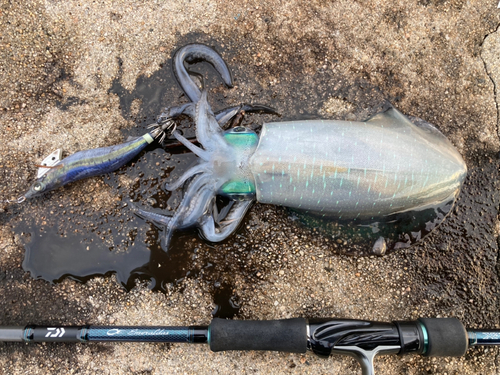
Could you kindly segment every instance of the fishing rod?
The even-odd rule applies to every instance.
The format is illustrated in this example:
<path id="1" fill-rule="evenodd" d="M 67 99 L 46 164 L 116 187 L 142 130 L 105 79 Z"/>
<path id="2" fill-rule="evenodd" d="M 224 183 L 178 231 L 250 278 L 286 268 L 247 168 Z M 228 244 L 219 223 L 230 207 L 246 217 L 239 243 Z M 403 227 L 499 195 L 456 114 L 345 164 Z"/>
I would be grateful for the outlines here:
<path id="1" fill-rule="evenodd" d="M 373 359 L 378 355 L 399 354 L 417 354 L 429 357 L 460 357 L 471 347 L 481 345 L 496 346 L 500 345 L 500 329 L 467 330 L 457 318 L 423 318 L 413 321 L 395 321 L 390 323 L 361 320 L 339 319 L 310 319 L 298 318 L 282 320 L 258 321 L 240 321 L 215 318 L 209 326 L 46 326 L 29 325 L 25 326 L 0 326 L 0 342 L 148 342 L 209 344 L 211 350 L 215 352 L 233 350 L 258 350 L 303 353 L 309 350 L 321 357 L 327 357 L 331 354 L 340 354 L 352 356 L 360 363 L 363 375 L 374 375 Z"/>

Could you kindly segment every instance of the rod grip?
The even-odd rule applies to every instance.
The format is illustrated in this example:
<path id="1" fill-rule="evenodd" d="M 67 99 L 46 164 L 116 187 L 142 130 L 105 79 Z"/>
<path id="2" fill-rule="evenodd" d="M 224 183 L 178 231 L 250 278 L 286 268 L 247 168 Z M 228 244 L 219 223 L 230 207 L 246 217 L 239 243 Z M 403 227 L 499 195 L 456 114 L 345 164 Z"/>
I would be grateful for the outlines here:
<path id="1" fill-rule="evenodd" d="M 425 356 L 434 357 L 440 357 L 447 356 L 458 357 L 464 355 L 468 348 L 468 335 L 466 330 L 462 323 L 457 318 L 421 318 L 417 320 L 425 327 L 428 338 L 428 342 L 427 349 L 424 354 Z"/>
<path id="2" fill-rule="evenodd" d="M 3 327 L 0 327 L 0 342 L 22 342 L 23 340 L 24 326 L 7 326 Z"/>
<path id="3" fill-rule="evenodd" d="M 257 321 L 248 321 L 228 320 L 216 318 L 211 322 L 209 329 L 209 340 L 210 348 L 213 352 L 232 350 L 256 350 L 277 351 L 295 353 L 302 353 L 306 352 L 307 346 L 307 339 L 306 320 L 302 318 L 289 319 L 283 320 Z"/>

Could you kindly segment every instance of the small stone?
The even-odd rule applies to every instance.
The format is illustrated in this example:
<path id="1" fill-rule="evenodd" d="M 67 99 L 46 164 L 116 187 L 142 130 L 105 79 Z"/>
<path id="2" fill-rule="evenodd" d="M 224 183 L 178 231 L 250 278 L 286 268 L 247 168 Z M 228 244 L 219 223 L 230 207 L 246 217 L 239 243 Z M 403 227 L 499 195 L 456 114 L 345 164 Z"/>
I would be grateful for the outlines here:
<path id="1" fill-rule="evenodd" d="M 372 250 L 373 254 L 380 256 L 381 256 L 385 255 L 387 249 L 387 245 L 385 240 L 384 237 L 379 237 L 374 244 Z"/>

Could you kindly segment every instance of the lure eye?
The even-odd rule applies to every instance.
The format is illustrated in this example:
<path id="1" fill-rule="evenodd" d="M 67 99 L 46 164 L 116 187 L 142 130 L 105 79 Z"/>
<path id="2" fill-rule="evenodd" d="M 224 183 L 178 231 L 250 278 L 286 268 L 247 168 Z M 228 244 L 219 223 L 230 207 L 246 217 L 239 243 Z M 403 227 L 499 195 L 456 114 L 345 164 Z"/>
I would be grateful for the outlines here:
<path id="1" fill-rule="evenodd" d="M 43 184 L 42 184 L 38 182 L 33 185 L 33 190 L 37 191 L 38 192 L 43 191 L 44 189 L 44 188 Z"/>
<path id="2" fill-rule="evenodd" d="M 246 128 L 242 126 L 238 126 L 232 129 L 234 130 L 232 131 L 237 132 L 243 132 L 247 129 Z"/>

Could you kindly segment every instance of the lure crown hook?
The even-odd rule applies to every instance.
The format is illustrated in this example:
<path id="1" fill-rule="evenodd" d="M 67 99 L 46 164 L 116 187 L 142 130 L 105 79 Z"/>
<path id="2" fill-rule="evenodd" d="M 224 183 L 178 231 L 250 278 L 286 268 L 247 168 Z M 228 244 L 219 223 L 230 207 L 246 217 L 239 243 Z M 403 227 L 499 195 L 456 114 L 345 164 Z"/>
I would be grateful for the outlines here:
<path id="1" fill-rule="evenodd" d="M 20 195 L 17 199 L 13 200 L 8 200 L 10 199 L 4 200 L 0 200 L 0 203 L 6 203 L 10 204 L 11 203 L 15 203 L 19 204 L 24 202 L 26 199 L 26 198 L 23 194 L 21 197 Z"/>

